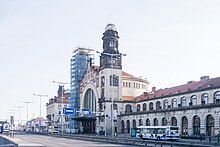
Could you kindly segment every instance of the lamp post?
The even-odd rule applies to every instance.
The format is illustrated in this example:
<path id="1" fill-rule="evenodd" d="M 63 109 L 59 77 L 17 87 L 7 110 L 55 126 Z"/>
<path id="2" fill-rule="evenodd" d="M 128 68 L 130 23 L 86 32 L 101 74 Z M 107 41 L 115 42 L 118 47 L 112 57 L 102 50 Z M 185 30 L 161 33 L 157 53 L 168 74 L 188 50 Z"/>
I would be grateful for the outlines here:
<path id="1" fill-rule="evenodd" d="M 39 118 L 40 116 L 39 120 L 40 118 L 39 123 L 39 129 L 40 127 L 39 132 L 41 132 L 41 98 L 44 97 L 48 97 L 48 95 L 34 94 L 32 95 L 37 96 L 40 98 L 40 111 Z"/>
<path id="2" fill-rule="evenodd" d="M 28 105 L 29 103 L 33 103 L 34 102 L 25 101 L 21 101 L 21 103 L 26 103 L 27 107 L 26 110 L 27 108 L 27 122 L 28 120 Z"/>
<path id="3" fill-rule="evenodd" d="M 14 119 L 15 115 L 14 112 L 18 110 L 9 110 L 11 111 L 13 115 L 11 116 L 10 117 L 11 131 L 12 129 L 11 136 L 12 137 L 14 137 L 14 128 L 15 124 L 14 123 Z"/>
<path id="4" fill-rule="evenodd" d="M 18 107 L 19 117 L 18 126 L 20 130 L 21 123 L 20 120 L 20 109 L 24 107 L 25 106 L 15 106 L 17 109 Z"/>
<path id="5" fill-rule="evenodd" d="M 63 124 L 63 96 L 64 88 L 64 84 L 70 84 L 65 82 L 51 81 L 54 83 L 62 84 L 61 97 L 61 128 L 62 136 L 64 132 L 63 127 L 64 129 Z"/>
<path id="6" fill-rule="evenodd" d="M 110 78 L 111 76 L 110 81 L 111 85 L 109 85 L 113 87 L 113 74 L 112 76 L 113 68 L 113 57 L 122 56 L 126 56 L 126 54 L 121 54 L 123 53 L 116 54 L 106 53 L 104 52 L 102 53 L 98 51 L 96 51 L 96 53 L 100 53 L 102 55 L 103 54 L 111 57 L 111 74 Z M 113 112 L 114 111 L 113 104 L 114 104 L 113 101 L 113 92 L 112 94 L 113 90 L 112 88 L 111 93 L 111 124 L 112 138 L 114 138 L 114 124 L 113 115 L 114 117 Z M 106 126 L 105 127 L 106 129 Z"/>

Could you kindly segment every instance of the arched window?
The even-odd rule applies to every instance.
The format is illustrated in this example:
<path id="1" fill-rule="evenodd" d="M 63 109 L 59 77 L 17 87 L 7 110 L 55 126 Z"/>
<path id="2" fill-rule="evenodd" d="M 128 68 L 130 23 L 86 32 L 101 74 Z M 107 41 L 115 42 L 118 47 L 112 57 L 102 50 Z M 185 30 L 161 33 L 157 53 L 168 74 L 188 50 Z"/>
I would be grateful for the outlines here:
<path id="1" fill-rule="evenodd" d="M 147 109 L 147 104 L 145 102 L 143 105 L 143 111 L 146 111 Z"/>
<path id="2" fill-rule="evenodd" d="M 158 119 L 156 118 L 154 118 L 153 122 L 154 120 L 154 126 L 158 126 Z"/>
<path id="3" fill-rule="evenodd" d="M 128 135 L 130 132 L 130 122 L 131 121 L 127 120 L 126 125 L 127 126 L 126 128 Z"/>
<path id="4" fill-rule="evenodd" d="M 112 75 L 110 75 L 110 85 L 111 87 L 113 83 L 113 86 L 119 86 L 119 76 L 113 75 L 113 82 L 112 79 Z"/>
<path id="5" fill-rule="evenodd" d="M 197 97 L 198 96 L 195 95 L 191 96 L 189 105 L 191 106 L 192 105 L 197 105 Z"/>
<path id="6" fill-rule="evenodd" d="M 140 104 L 138 104 L 137 107 L 137 112 L 141 112 L 140 111 L 141 107 L 140 109 Z"/>
<path id="7" fill-rule="evenodd" d="M 121 122 L 121 132 L 124 133 L 125 128 L 123 119 Z"/>
<path id="8" fill-rule="evenodd" d="M 200 135 L 200 117 L 197 115 L 193 117 L 193 135 Z"/>
<path id="9" fill-rule="evenodd" d="M 168 100 L 167 99 L 163 101 L 163 109 L 167 109 L 168 107 Z"/>
<path id="10" fill-rule="evenodd" d="M 206 135 L 209 136 L 214 136 L 214 129 L 215 131 L 214 125 L 214 121 L 215 121 L 213 116 L 212 115 L 208 115 L 206 118 Z"/>
<path id="11" fill-rule="evenodd" d="M 161 105 L 160 101 L 157 101 L 156 104 L 156 110 L 157 110 L 161 109 Z"/>
<path id="12" fill-rule="evenodd" d="M 220 91 L 218 91 L 214 93 L 214 103 L 220 103 Z"/>
<path id="13" fill-rule="evenodd" d="M 188 135 L 188 120 L 186 116 L 185 116 L 183 117 L 182 118 L 182 134 L 183 136 Z"/>
<path id="14" fill-rule="evenodd" d="M 132 106 L 129 104 L 128 103 L 125 107 L 125 113 L 131 113 L 132 111 Z"/>
<path id="15" fill-rule="evenodd" d="M 182 108 L 184 106 L 186 106 L 186 97 L 182 97 L 181 100 L 181 104 Z"/>
<path id="16" fill-rule="evenodd" d="M 209 99 L 208 93 L 204 93 L 201 97 L 201 103 L 203 104 L 207 104 L 208 103 L 208 99 Z"/>
<path id="17" fill-rule="evenodd" d="M 113 104 L 113 110 L 118 110 L 118 108 L 117 104 Z"/>
<path id="18" fill-rule="evenodd" d="M 84 99 L 84 108 L 89 109 L 93 112 L 96 112 L 96 97 L 94 91 L 92 89 L 88 89 L 85 94 Z"/>
<path id="19" fill-rule="evenodd" d="M 171 125 L 173 126 L 177 126 L 177 119 L 174 117 L 172 117 L 171 120 Z"/>
<path id="20" fill-rule="evenodd" d="M 132 122 L 132 127 L 135 128 L 136 128 L 136 120 L 134 118 Z"/>
<path id="21" fill-rule="evenodd" d="M 171 103 L 172 107 L 173 108 L 177 107 L 177 99 L 175 98 L 172 99 L 172 105 Z"/>
<path id="22" fill-rule="evenodd" d="M 105 77 L 103 75 L 101 78 L 101 87 L 104 87 L 105 85 Z"/>
<path id="23" fill-rule="evenodd" d="M 139 119 L 139 126 L 142 126 L 143 124 L 143 123 L 142 119 Z"/>
<path id="24" fill-rule="evenodd" d="M 146 126 L 150 126 L 150 121 L 147 117 L 146 122 Z"/>
<path id="25" fill-rule="evenodd" d="M 162 126 L 166 126 L 167 124 L 167 119 L 164 117 L 162 120 Z"/>
<path id="26" fill-rule="evenodd" d="M 150 102 L 149 105 L 149 110 L 153 110 L 153 102 Z"/>

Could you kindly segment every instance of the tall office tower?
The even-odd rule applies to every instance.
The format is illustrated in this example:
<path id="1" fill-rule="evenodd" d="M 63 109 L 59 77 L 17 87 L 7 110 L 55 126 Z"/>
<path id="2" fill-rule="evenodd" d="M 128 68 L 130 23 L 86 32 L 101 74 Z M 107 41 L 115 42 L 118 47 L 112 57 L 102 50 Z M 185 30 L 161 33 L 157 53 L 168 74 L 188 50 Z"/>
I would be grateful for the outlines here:
<path id="1" fill-rule="evenodd" d="M 84 72 L 85 72 L 89 62 L 93 61 L 94 59 L 94 54 L 89 53 L 94 50 L 90 49 L 84 48 L 77 48 L 73 53 L 71 60 L 71 69 L 70 74 L 71 84 L 70 89 L 71 87 L 70 104 L 70 108 L 74 108 L 78 111 L 80 111 L 80 82 L 82 79 Z M 69 116 L 69 125 L 70 131 L 74 133 L 78 131 L 79 127 L 79 124 L 72 118 L 76 117 L 76 114 Z"/>

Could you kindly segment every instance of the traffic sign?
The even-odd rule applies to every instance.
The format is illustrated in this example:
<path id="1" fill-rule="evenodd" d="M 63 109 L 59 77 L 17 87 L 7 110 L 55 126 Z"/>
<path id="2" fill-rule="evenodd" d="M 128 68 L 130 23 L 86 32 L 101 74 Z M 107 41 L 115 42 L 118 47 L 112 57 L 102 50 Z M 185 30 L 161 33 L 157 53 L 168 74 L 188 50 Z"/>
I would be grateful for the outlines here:
<path id="1" fill-rule="evenodd" d="M 0 123 L 0 133 L 3 133 L 3 126 L 2 125 L 4 124 Z"/>
<path id="2" fill-rule="evenodd" d="M 76 113 L 76 109 L 72 108 L 63 108 L 63 113 L 67 115 L 70 114 L 75 114 Z"/>
<path id="3" fill-rule="evenodd" d="M 82 109 L 82 114 L 87 115 L 91 115 L 92 113 L 90 109 Z"/>

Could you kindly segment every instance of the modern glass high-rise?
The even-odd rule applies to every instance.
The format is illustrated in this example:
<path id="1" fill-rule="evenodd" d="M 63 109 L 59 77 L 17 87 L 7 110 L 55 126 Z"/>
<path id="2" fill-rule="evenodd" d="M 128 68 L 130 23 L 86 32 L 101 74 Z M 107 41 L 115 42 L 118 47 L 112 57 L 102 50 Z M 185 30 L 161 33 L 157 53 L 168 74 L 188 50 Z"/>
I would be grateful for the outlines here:
<path id="1" fill-rule="evenodd" d="M 70 104 L 70 108 L 74 108 L 78 111 L 80 111 L 80 82 L 82 79 L 83 75 L 87 68 L 89 62 L 92 62 L 94 59 L 94 54 L 91 54 L 90 52 L 95 50 L 84 48 L 77 48 L 73 53 L 71 60 L 70 78 L 71 82 L 70 82 L 71 84 L 70 89 L 71 87 Z M 72 118 L 76 117 L 76 113 L 75 115 L 70 115 L 69 118 L 69 127 L 72 133 L 78 131 L 79 127 L 79 124 Z"/>

